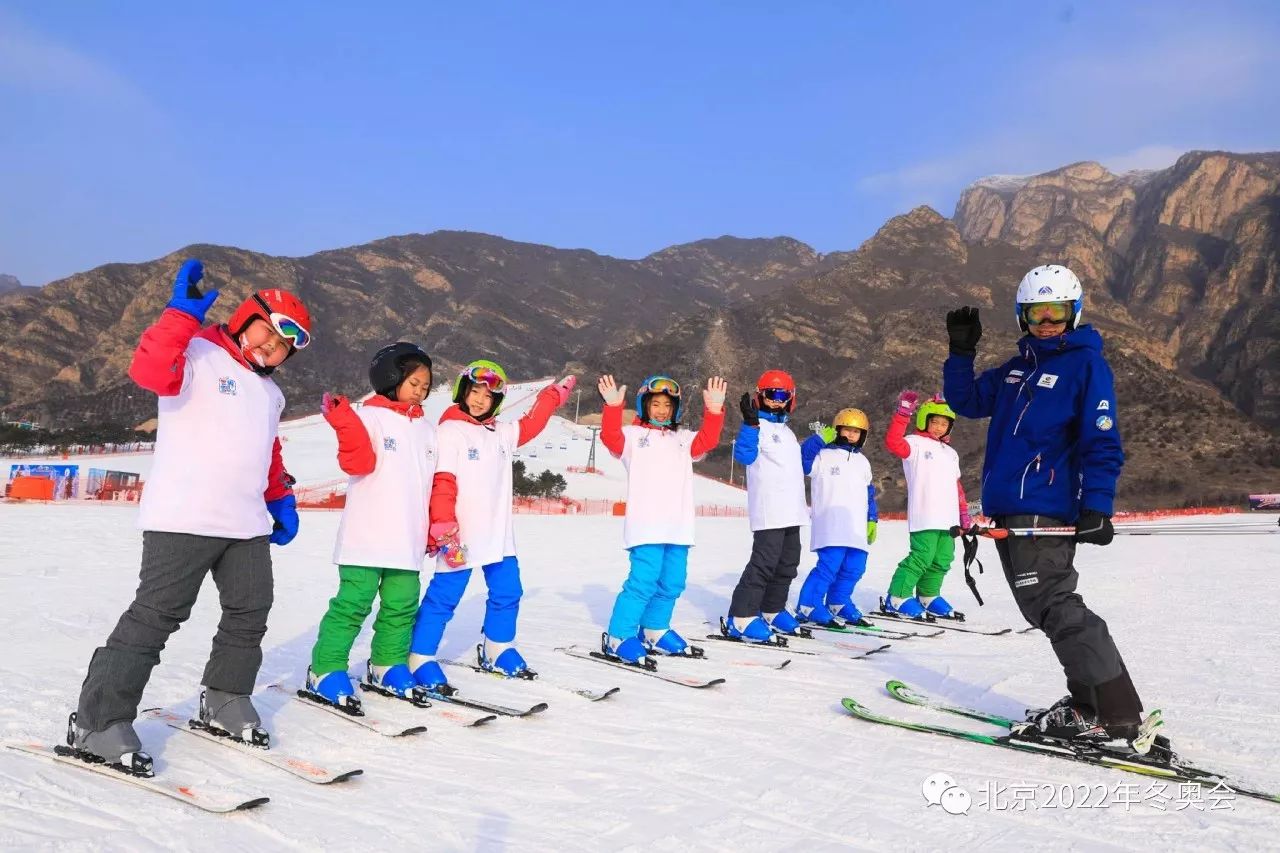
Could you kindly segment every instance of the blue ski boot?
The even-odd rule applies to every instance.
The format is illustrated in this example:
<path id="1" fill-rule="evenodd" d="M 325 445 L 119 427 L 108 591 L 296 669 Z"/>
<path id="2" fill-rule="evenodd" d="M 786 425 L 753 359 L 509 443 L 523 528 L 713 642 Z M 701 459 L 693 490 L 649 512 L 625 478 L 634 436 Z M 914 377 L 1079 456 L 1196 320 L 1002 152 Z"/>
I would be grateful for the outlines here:
<path id="1" fill-rule="evenodd" d="M 477 654 L 479 666 L 487 671 L 497 673 L 510 678 L 519 678 L 532 679 L 537 675 L 530 669 L 522 656 L 511 643 L 498 643 L 486 639 L 483 644 L 477 646 Z"/>
<path id="2" fill-rule="evenodd" d="M 756 643 L 762 643 L 769 642 L 774 636 L 772 630 L 762 617 L 737 617 L 729 616 L 725 621 L 725 636 L 745 642 Z"/>
<path id="3" fill-rule="evenodd" d="M 833 617 L 829 609 L 822 605 L 810 607 L 802 605 L 797 607 L 796 615 L 799 622 L 803 623 L 807 622 L 823 626 L 830 625 L 833 621 Z"/>
<path id="4" fill-rule="evenodd" d="M 647 651 L 643 642 L 637 637 L 622 639 L 605 634 L 602 638 L 602 653 L 608 658 L 642 666 L 647 662 Z"/>
<path id="5" fill-rule="evenodd" d="M 800 624 L 789 611 L 784 610 L 774 614 L 768 614 L 762 613 L 761 616 L 773 631 L 787 635 L 795 636 L 799 635 Z"/>
<path id="6" fill-rule="evenodd" d="M 669 656 L 701 656 L 701 650 L 690 646 L 685 639 L 672 629 L 654 629 L 642 628 L 638 635 L 648 652 Z"/>
<path id="7" fill-rule="evenodd" d="M 361 710 L 361 701 L 355 694 L 355 690 L 348 673 L 344 670 L 335 671 L 319 675 L 312 672 L 309 667 L 307 674 L 305 689 L 309 693 L 325 702 L 349 713 L 358 714 Z"/>
<path id="8" fill-rule="evenodd" d="M 881 611 L 888 615 L 895 615 L 907 619 L 922 621 L 926 620 L 926 611 L 923 605 L 914 596 L 895 603 L 891 596 L 886 596 L 881 602 Z"/>
<path id="9" fill-rule="evenodd" d="M 369 662 L 364 683 L 378 692 L 418 704 L 426 704 L 427 700 L 424 689 L 418 685 L 414 675 L 406 664 L 399 664 L 388 666 L 377 666 Z"/>
<path id="10" fill-rule="evenodd" d="M 409 666 L 417 685 L 428 690 L 446 694 L 452 691 L 442 668 L 438 662 L 432 657 L 410 653 Z"/>
<path id="11" fill-rule="evenodd" d="M 857 627 L 871 627 L 871 623 L 866 620 L 862 611 L 850 602 L 842 606 L 835 614 L 836 620 L 846 626 Z"/>
<path id="12" fill-rule="evenodd" d="M 938 618 L 960 621 L 964 620 L 963 614 L 956 611 L 945 599 L 940 596 L 928 599 L 920 598 L 921 603 L 925 605 L 926 612 Z"/>

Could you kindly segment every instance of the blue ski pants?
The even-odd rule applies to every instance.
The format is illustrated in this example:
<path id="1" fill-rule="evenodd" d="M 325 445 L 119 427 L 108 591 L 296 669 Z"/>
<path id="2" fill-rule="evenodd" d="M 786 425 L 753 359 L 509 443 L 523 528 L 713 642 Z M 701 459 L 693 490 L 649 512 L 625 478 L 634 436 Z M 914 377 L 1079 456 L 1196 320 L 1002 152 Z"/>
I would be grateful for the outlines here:
<path id="1" fill-rule="evenodd" d="M 608 628 L 609 635 L 623 639 L 636 636 L 641 628 L 659 630 L 669 628 L 676 601 L 686 587 L 689 545 L 647 544 L 629 548 L 630 571 L 616 600 Z"/>
<path id="2" fill-rule="evenodd" d="M 446 572 L 438 572 L 432 577 L 419 607 L 410 648 L 410 653 L 427 656 L 436 654 L 446 626 L 452 617 L 462 597 L 472 573 L 470 569 Z M 488 589 L 483 634 L 486 639 L 496 643 L 510 643 L 515 639 L 519 606 L 523 592 L 517 558 L 509 555 L 498 562 L 484 565 L 482 569 Z"/>
<path id="3" fill-rule="evenodd" d="M 798 605 L 802 607 L 816 607 L 824 605 L 835 611 L 850 603 L 853 590 L 866 571 L 868 551 L 855 547 L 830 546 L 817 549 L 818 561 L 804 582 L 798 597 Z"/>

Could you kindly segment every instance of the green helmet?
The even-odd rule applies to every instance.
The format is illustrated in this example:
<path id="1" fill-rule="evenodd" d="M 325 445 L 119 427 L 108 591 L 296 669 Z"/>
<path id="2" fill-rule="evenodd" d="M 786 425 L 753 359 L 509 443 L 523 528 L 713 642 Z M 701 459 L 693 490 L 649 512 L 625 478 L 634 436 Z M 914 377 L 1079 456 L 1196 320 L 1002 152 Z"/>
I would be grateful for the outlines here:
<path id="1" fill-rule="evenodd" d="M 916 427 L 918 431 L 925 432 L 930 415 L 938 415 L 949 419 L 950 425 L 946 434 L 949 434 L 956 419 L 955 413 L 947 404 L 939 393 L 920 406 L 916 414 Z"/>
<path id="2" fill-rule="evenodd" d="M 494 361 L 482 359 L 471 362 L 458 376 L 453 387 L 453 402 L 461 407 L 466 396 L 475 384 L 482 384 L 488 387 L 493 397 L 493 407 L 476 420 L 484 421 L 496 416 L 500 411 L 505 397 L 507 377 L 504 369 Z"/>

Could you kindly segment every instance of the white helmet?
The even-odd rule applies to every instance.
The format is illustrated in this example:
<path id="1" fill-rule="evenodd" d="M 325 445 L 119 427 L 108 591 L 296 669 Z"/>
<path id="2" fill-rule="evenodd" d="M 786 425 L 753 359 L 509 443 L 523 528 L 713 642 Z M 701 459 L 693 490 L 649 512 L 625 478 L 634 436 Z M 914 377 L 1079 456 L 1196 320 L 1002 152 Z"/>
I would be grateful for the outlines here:
<path id="1" fill-rule="evenodd" d="M 1023 305 L 1046 302 L 1072 302 L 1072 313 L 1067 323 L 1069 329 L 1077 328 L 1082 313 L 1083 299 L 1083 287 L 1077 276 L 1064 265 L 1046 264 L 1032 269 L 1020 281 L 1016 294 L 1015 314 L 1021 330 L 1026 334 L 1028 327 L 1022 315 Z"/>

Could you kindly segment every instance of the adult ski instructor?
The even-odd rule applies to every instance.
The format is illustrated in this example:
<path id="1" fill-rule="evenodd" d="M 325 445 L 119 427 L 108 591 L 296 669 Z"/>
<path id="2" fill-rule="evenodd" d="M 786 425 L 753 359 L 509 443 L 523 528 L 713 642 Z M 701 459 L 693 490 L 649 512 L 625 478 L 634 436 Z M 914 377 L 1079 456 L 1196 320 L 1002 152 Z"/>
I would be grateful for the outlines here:
<path id="1" fill-rule="evenodd" d="M 1116 482 L 1124 462 L 1112 372 L 1103 355 L 1101 335 L 1089 325 L 1080 325 L 1084 293 L 1079 278 L 1063 265 L 1043 265 L 1028 272 L 1018 286 L 1014 311 L 1023 334 L 1015 357 L 975 378 L 974 363 L 982 331 L 978 309 L 966 306 L 946 314 L 950 352 L 943 369 L 945 399 L 955 412 L 967 418 L 990 418 L 982 481 L 982 507 L 1003 528 L 1028 528 L 1076 525 L 1076 536 L 1012 537 L 995 542 L 1012 594 L 1026 620 L 1048 636 L 1066 674 L 1069 694 L 1048 709 L 1029 711 L 1026 733 L 1130 751 L 1142 723 L 1142 703 L 1104 620 L 1087 607 L 1076 590 L 1078 575 L 1073 564 L 1077 543 L 1108 545 L 1115 536 L 1111 521 Z"/>

